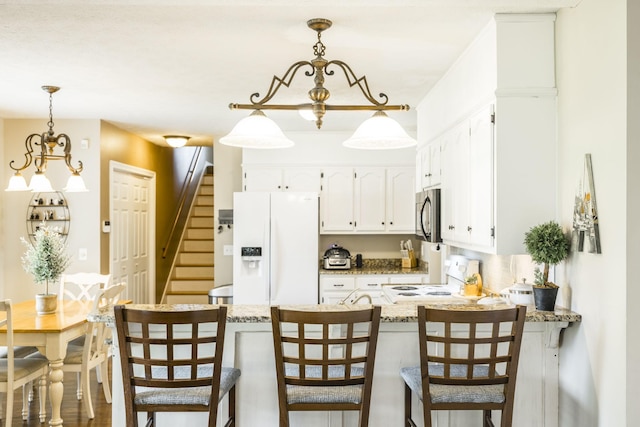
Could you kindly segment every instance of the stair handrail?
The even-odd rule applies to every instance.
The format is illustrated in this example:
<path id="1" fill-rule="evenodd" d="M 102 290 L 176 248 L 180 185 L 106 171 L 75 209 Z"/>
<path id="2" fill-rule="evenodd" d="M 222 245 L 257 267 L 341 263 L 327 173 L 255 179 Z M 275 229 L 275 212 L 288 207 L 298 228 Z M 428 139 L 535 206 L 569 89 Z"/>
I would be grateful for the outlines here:
<path id="1" fill-rule="evenodd" d="M 168 236 L 163 247 L 162 256 L 163 260 L 167 256 L 173 236 L 177 228 L 185 203 L 189 188 L 193 180 L 195 172 L 202 150 L 203 146 L 197 146 L 192 158 L 186 175 L 182 185 L 179 202 L 176 211 L 172 225 Z"/>

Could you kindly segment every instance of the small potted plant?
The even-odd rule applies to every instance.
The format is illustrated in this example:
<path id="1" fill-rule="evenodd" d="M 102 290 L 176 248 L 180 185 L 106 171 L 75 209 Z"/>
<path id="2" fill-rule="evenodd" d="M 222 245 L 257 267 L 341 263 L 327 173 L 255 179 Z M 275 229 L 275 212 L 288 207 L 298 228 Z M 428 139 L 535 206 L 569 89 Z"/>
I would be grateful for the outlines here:
<path id="1" fill-rule="evenodd" d="M 38 314 L 45 314 L 55 312 L 57 305 L 57 294 L 49 294 L 49 281 L 57 281 L 60 276 L 70 264 L 70 257 L 66 250 L 63 238 L 57 230 L 48 226 L 43 221 L 34 234 L 34 243 L 33 245 L 23 238 L 20 239 L 27 248 L 22 258 L 22 264 L 25 271 L 31 274 L 37 284 L 45 283 L 45 294 L 36 294 L 36 310 Z"/>
<path id="2" fill-rule="evenodd" d="M 482 292 L 482 285 L 481 280 L 479 274 L 476 273 L 472 275 L 465 278 L 464 289 L 464 296 L 481 296 Z"/>
<path id="3" fill-rule="evenodd" d="M 569 240 L 558 223 L 554 221 L 550 221 L 533 227 L 526 233 L 524 243 L 527 251 L 531 257 L 533 262 L 543 265 L 543 272 L 536 268 L 533 290 L 536 309 L 542 311 L 553 311 L 558 290 L 558 286 L 554 283 L 549 281 L 549 267 L 557 264 L 566 259 L 569 253 L 570 244 Z"/>

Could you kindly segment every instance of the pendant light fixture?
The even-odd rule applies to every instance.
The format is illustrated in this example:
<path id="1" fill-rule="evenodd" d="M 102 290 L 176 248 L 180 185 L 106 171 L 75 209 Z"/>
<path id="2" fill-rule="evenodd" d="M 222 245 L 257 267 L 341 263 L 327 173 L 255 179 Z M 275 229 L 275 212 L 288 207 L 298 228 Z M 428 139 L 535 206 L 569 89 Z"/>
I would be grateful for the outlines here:
<path id="1" fill-rule="evenodd" d="M 69 137 L 62 133 L 56 136 L 53 129 L 52 100 L 53 93 L 57 92 L 60 88 L 55 86 L 42 86 L 43 90 L 49 94 L 49 112 L 48 131 L 41 134 L 36 133 L 29 135 L 25 141 L 25 164 L 20 167 L 15 167 L 13 159 L 8 166 L 15 171 L 5 191 L 53 192 L 54 190 L 49 180 L 45 175 L 49 160 L 64 160 L 71 174 L 66 186 L 63 190 L 67 192 L 81 192 L 88 191 L 80 174 L 83 169 L 82 161 L 78 161 L 78 168 L 74 168 L 71 163 L 71 142 Z M 21 173 L 33 163 L 36 169 L 28 187 Z M 56 147 L 62 148 L 64 154 L 53 154 Z"/>
<path id="2" fill-rule="evenodd" d="M 255 110 L 250 116 L 240 121 L 229 134 L 219 139 L 222 144 L 246 148 L 283 148 L 292 146 L 293 142 L 286 137 L 275 122 L 265 116 L 262 110 L 292 110 L 312 115 L 319 130 L 322 126 L 324 116 L 327 111 L 372 111 L 376 114 L 361 125 L 353 136 L 343 143 L 347 147 L 365 149 L 384 149 L 403 148 L 416 145 L 416 141 L 408 135 L 397 122 L 386 115 L 384 111 L 392 110 L 409 111 L 409 105 L 389 105 L 387 95 L 381 92 L 377 100 L 371 93 L 366 76 L 358 77 L 347 63 L 340 60 L 328 60 L 324 57 L 326 48 L 321 39 L 322 32 L 331 27 L 332 23 L 329 19 L 317 18 L 307 21 L 307 26 L 317 33 L 317 41 L 313 47 L 315 58 L 309 61 L 298 61 L 291 65 L 282 77 L 273 76 L 267 94 L 259 100 L 259 93 L 252 93 L 249 104 L 230 103 L 229 107 L 233 110 L 238 109 Z M 350 88 L 357 87 L 369 104 L 359 105 L 334 105 L 325 103 L 330 97 L 330 91 L 324 87 L 325 77 L 334 75 L 337 68 L 342 71 Z M 299 104 L 269 104 L 281 87 L 289 87 L 298 71 L 304 68 L 306 76 L 313 77 L 315 86 L 307 92 L 311 102 Z M 366 123 L 373 119 L 373 125 Z"/>

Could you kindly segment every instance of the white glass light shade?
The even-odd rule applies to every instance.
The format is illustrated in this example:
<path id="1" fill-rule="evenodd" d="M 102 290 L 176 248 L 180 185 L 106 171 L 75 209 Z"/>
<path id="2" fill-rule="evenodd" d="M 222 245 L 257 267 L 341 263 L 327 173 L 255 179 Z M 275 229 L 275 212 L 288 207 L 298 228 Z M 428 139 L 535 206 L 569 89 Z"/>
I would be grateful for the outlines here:
<path id="1" fill-rule="evenodd" d="M 51 192 L 55 191 L 52 186 L 49 180 L 42 171 L 37 171 L 32 177 L 30 181 L 29 188 L 32 192 Z"/>
<path id="2" fill-rule="evenodd" d="M 409 136 L 399 124 L 394 120 L 390 118 L 382 111 L 377 111 L 372 117 L 366 120 L 361 124 L 350 138 L 343 142 L 344 146 L 349 148 L 378 150 L 381 149 L 395 149 L 411 147 L 416 145 L 417 141 Z"/>
<path id="3" fill-rule="evenodd" d="M 220 143 L 225 145 L 245 148 L 264 149 L 287 148 L 295 145 L 294 142 L 287 138 L 275 122 L 270 119 L 260 110 L 255 110 L 248 117 L 244 118 L 237 123 L 229 134 L 219 139 Z"/>
<path id="4" fill-rule="evenodd" d="M 163 137 L 165 140 L 171 147 L 178 148 L 185 146 L 188 141 L 190 138 L 185 136 L 173 135 L 167 135 Z"/>
<path id="5" fill-rule="evenodd" d="M 86 186 L 82 177 L 77 173 L 73 173 L 69 178 L 66 186 L 63 190 L 67 192 L 87 192 L 88 190 Z"/>
<path id="6" fill-rule="evenodd" d="M 10 179 L 8 186 L 4 191 L 28 191 L 29 189 L 24 178 L 20 173 L 21 172 L 16 172 Z"/>

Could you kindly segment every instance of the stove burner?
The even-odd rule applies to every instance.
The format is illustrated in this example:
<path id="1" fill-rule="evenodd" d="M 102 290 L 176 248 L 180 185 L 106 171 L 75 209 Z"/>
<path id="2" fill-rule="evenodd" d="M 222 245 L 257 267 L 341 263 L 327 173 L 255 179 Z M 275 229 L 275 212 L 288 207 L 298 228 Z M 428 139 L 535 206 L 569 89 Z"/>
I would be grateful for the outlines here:
<path id="1" fill-rule="evenodd" d="M 415 290 L 418 288 L 414 286 L 403 285 L 401 286 L 394 286 L 392 289 L 400 291 L 410 291 Z M 412 296 L 414 295 L 410 295 L 408 296 Z"/>
<path id="2" fill-rule="evenodd" d="M 415 292 L 400 292 L 399 291 L 398 296 L 405 296 L 407 297 L 418 296 L 419 294 Z"/>
<path id="3" fill-rule="evenodd" d="M 434 291 L 426 293 L 426 295 L 437 296 L 450 296 L 451 294 L 451 292 L 445 291 Z"/>

